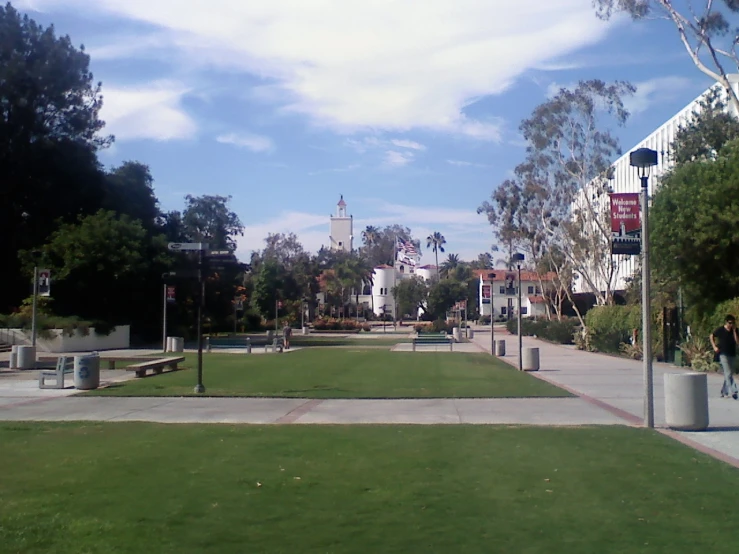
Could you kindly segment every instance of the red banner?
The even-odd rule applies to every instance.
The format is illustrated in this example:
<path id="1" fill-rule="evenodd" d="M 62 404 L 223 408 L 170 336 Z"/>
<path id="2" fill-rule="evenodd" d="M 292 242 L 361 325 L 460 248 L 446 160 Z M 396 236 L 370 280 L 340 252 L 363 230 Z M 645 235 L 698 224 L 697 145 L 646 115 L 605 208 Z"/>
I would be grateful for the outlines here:
<path id="1" fill-rule="evenodd" d="M 641 236 L 640 203 L 639 193 L 614 193 L 610 195 L 611 211 L 612 253 L 624 255 L 638 255 L 641 250 Z"/>
<path id="2" fill-rule="evenodd" d="M 169 303 L 173 303 L 176 301 L 175 294 L 175 287 L 173 286 L 168 286 L 167 289 L 167 302 Z"/>
<path id="3" fill-rule="evenodd" d="M 491 300 L 491 285 L 482 285 L 482 303 L 485 304 L 489 304 Z"/>

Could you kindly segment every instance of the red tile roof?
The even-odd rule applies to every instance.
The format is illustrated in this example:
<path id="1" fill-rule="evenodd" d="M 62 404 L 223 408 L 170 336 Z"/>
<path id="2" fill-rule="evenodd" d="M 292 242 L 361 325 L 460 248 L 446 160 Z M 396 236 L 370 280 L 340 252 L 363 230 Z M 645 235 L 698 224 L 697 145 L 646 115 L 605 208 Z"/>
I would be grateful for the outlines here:
<path id="1" fill-rule="evenodd" d="M 546 303 L 546 299 L 542 296 L 529 296 L 528 299 L 531 304 L 542 304 Z"/>

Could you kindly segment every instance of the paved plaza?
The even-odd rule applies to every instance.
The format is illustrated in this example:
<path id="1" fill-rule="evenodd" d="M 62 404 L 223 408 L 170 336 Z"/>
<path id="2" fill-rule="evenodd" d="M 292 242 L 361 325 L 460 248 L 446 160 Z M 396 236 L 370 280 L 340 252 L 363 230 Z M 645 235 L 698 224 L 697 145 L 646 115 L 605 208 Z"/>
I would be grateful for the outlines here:
<path id="1" fill-rule="evenodd" d="M 643 375 L 641 362 L 614 356 L 578 351 L 573 347 L 552 344 L 525 336 L 522 344 L 540 348 L 541 369 L 533 375 L 577 394 L 575 398 L 412 399 L 376 400 L 265 398 L 149 398 L 87 397 L 70 388 L 59 390 L 38 390 L 36 371 L 18 372 L 0 371 L 0 420 L 74 421 L 147 421 L 167 423 L 333 424 L 513 424 L 536 425 L 641 425 L 643 418 Z M 655 422 L 663 432 L 739 467 L 739 401 L 720 398 L 721 375 L 708 374 L 710 426 L 705 432 L 677 432 L 664 429 L 664 373 L 686 371 L 668 364 L 654 363 Z M 480 328 L 470 344 L 455 344 L 454 352 L 490 351 L 490 333 Z M 507 354 L 503 360 L 517 367 L 517 338 L 501 331 L 496 338 L 506 340 Z M 122 370 L 102 370 L 102 383 L 110 383 L 133 378 L 130 372 Z M 155 351 L 128 350 L 129 355 L 151 354 Z M 402 343 L 393 350 L 408 351 L 411 345 Z M 436 351 L 437 347 L 421 347 L 420 350 Z M 418 356 L 430 354 L 419 350 Z"/>

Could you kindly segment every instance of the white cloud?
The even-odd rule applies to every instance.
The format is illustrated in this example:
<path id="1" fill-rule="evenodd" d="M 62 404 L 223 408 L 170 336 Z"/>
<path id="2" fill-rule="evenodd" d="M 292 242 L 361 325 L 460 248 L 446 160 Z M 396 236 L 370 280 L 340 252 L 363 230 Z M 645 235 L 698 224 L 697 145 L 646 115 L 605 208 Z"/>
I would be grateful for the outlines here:
<path id="1" fill-rule="evenodd" d="M 624 104 L 626 108 L 632 116 L 644 112 L 655 103 L 669 101 L 683 96 L 686 88 L 688 88 L 696 82 L 687 78 L 675 76 L 669 76 L 665 77 L 659 77 L 633 84 L 637 90 L 633 96 L 624 98 Z"/>
<path id="2" fill-rule="evenodd" d="M 310 172 L 308 174 L 312 176 L 317 175 L 331 173 L 341 173 L 353 171 L 361 167 L 361 164 L 348 164 L 350 165 L 332 168 Z"/>
<path id="3" fill-rule="evenodd" d="M 490 167 L 489 165 L 485 164 L 476 163 L 462 160 L 446 159 L 447 163 L 454 166 L 461 167 L 472 167 L 483 168 Z"/>
<path id="4" fill-rule="evenodd" d="M 393 139 L 390 142 L 394 145 L 401 148 L 405 148 L 415 150 L 425 150 L 426 148 L 425 146 L 417 142 L 409 140 Z"/>
<path id="5" fill-rule="evenodd" d="M 117 140 L 151 139 L 161 141 L 192 138 L 197 133 L 197 126 L 191 117 L 187 115 L 181 106 L 181 99 L 189 91 L 183 84 L 169 81 L 155 81 L 144 85 L 133 87 L 123 87 L 107 86 L 104 90 L 104 102 L 100 117 L 107 123 L 103 132 L 115 134 Z"/>
<path id="6" fill-rule="evenodd" d="M 304 114 L 314 123 L 342 132 L 424 129 L 457 134 L 479 140 L 500 140 L 500 125 L 467 118 L 462 110 L 473 100 L 505 91 L 525 70 L 562 59 L 580 48 L 598 42 L 609 27 L 595 18 L 590 4 L 581 0 L 519 0 L 515 2 L 481 2 L 477 0 L 426 0 L 421 7 L 413 2 L 322 0 L 274 0 L 270 2 L 219 1 L 216 11 L 207 0 L 34 0 L 37 9 L 81 11 L 122 17 L 157 27 L 154 35 L 117 38 L 94 46 L 106 56 L 131 55 L 131 43 L 142 41 L 155 44 L 149 55 L 178 61 L 186 68 L 203 67 L 246 72 L 278 88 L 282 111 Z M 136 56 L 146 54 L 136 48 Z"/>
<path id="7" fill-rule="evenodd" d="M 274 148 L 274 143 L 269 137 L 246 133 L 231 133 L 222 135 L 216 138 L 217 142 L 244 148 L 256 153 L 265 152 L 271 152 Z"/>
<path id="8" fill-rule="evenodd" d="M 408 164 L 413 161 L 415 155 L 411 152 L 403 151 L 404 152 L 398 151 L 389 150 L 385 152 L 384 159 L 384 165 L 388 167 L 402 167 Z"/>

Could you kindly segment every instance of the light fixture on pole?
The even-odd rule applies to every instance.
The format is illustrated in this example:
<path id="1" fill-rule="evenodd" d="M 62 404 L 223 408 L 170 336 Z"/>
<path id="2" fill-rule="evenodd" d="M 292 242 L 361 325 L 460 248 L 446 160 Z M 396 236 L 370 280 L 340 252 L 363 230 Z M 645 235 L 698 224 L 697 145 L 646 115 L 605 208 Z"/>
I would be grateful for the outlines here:
<path id="1" fill-rule="evenodd" d="M 519 370 L 523 371 L 522 360 L 522 325 L 521 302 L 521 262 L 524 261 L 524 255 L 520 253 L 515 253 L 512 258 L 512 261 L 517 262 L 518 279 L 517 296 L 517 322 L 518 344 L 518 362 Z"/>
<path id="2" fill-rule="evenodd" d="M 496 276 L 495 272 L 489 273 L 490 283 L 490 298 L 491 326 L 491 353 L 494 357 L 496 355 L 495 350 L 494 327 L 495 319 L 494 296 L 494 288 L 495 284 L 494 281 Z"/>
<path id="3" fill-rule="evenodd" d="M 645 389 L 644 412 L 645 427 L 654 428 L 653 369 L 652 364 L 651 325 L 650 278 L 648 228 L 648 183 L 651 167 L 658 165 L 658 152 L 647 148 L 640 148 L 630 153 L 630 165 L 637 168 L 641 184 L 641 233 L 642 271 L 642 333 L 644 385 Z"/>

